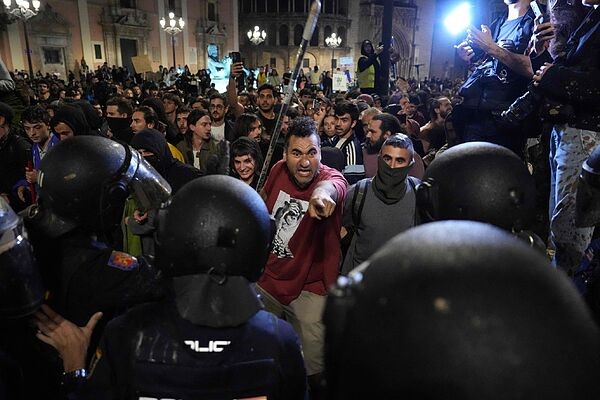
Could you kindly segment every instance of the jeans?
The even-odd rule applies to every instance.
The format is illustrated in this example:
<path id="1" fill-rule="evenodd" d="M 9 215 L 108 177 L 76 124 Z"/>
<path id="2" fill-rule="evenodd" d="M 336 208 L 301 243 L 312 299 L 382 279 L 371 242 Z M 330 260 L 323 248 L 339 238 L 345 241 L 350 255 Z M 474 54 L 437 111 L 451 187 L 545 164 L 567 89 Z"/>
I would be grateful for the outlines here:
<path id="1" fill-rule="evenodd" d="M 585 250 L 592 238 L 594 228 L 576 228 L 575 223 L 575 205 L 577 182 L 583 163 L 600 142 L 600 133 L 596 132 L 573 128 L 567 125 L 556 125 L 551 133 L 550 152 L 551 182 L 549 203 L 550 221 L 550 239 L 555 251 L 553 265 L 572 275 L 579 265 Z"/>

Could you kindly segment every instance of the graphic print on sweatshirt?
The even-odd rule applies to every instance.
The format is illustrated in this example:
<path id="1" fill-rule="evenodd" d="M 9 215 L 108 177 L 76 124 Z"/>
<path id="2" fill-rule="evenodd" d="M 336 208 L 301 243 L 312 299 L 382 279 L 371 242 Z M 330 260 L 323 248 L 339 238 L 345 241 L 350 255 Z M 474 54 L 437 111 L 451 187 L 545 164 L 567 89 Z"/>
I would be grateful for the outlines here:
<path id="1" fill-rule="evenodd" d="M 288 193 L 280 191 L 277 199 L 273 207 L 273 213 L 271 216 L 276 220 L 276 233 L 273 242 L 273 247 L 272 252 L 279 258 L 295 258 L 289 247 L 289 241 L 293 236 L 301 222 L 308 208 L 309 202 L 290 197 Z"/>

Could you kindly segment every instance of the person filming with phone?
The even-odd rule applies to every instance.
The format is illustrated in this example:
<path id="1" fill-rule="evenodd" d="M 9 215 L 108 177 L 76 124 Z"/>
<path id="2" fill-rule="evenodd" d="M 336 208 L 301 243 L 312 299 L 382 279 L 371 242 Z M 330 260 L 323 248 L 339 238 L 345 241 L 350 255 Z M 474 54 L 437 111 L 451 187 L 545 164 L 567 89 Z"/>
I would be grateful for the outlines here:
<path id="1" fill-rule="evenodd" d="M 466 39 L 455 47 L 460 58 L 475 67 L 474 71 L 462 86 L 459 93 L 464 99 L 462 105 L 456 108 L 453 114 L 453 121 L 459 142 L 482 141 L 498 144 L 508 148 L 522 157 L 526 138 L 521 129 L 501 122 L 500 115 L 515 99 L 525 92 L 533 72 L 530 59 L 525 53 L 534 30 L 534 14 L 530 7 L 530 0 L 504 0 L 508 12 L 507 16 L 494 21 L 490 26 L 482 25 L 480 30 L 474 27 L 468 29 Z"/>

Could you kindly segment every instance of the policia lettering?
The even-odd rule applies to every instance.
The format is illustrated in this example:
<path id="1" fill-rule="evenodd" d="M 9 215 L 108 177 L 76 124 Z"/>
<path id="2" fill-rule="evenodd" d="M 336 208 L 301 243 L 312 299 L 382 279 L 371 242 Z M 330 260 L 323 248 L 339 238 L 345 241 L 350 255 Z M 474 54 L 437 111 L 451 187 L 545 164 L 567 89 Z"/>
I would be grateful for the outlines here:
<path id="1" fill-rule="evenodd" d="M 185 344 L 189 346 L 193 350 L 197 352 L 204 353 L 222 352 L 224 350 L 223 346 L 227 346 L 231 344 L 231 341 L 213 340 L 209 341 L 208 347 L 200 347 L 199 341 L 195 340 L 185 340 Z"/>

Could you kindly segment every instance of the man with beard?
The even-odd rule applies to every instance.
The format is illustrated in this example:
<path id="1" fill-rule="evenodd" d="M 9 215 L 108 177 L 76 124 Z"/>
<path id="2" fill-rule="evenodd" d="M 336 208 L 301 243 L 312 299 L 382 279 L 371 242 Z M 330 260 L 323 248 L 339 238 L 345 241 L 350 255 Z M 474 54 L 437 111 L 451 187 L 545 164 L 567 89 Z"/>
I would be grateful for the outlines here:
<path id="1" fill-rule="evenodd" d="M 383 244 L 396 235 L 416 225 L 416 185 L 421 181 L 412 177 L 407 176 L 414 162 L 414 151 L 412 143 L 409 137 L 403 134 L 394 134 L 384 141 L 377 159 L 378 165 L 376 177 L 363 179 L 350 187 L 344 209 L 342 236 L 349 232 L 353 233 L 349 248 L 342 265 L 342 274 L 346 274 L 366 260 Z M 380 119 L 371 121 L 377 123 Z M 376 117 L 387 116 L 383 114 Z"/>
<path id="2" fill-rule="evenodd" d="M 534 28 L 534 15 L 529 6 L 530 0 L 503 0 L 508 9 L 508 16 L 495 21 L 490 27 L 482 25 L 482 30 L 469 29 L 467 39 L 456 46 L 459 57 L 468 63 L 478 63 L 477 67 L 460 89 L 459 93 L 465 100 L 454 112 L 454 126 L 461 142 L 484 141 L 501 145 L 522 156 L 526 138 L 520 127 L 507 126 L 501 123 L 498 117 L 516 98 L 524 93 L 533 73 L 530 57 L 523 55 L 528 46 Z"/>
<path id="3" fill-rule="evenodd" d="M 131 128 L 131 119 L 133 112 L 133 108 L 130 101 L 122 97 L 113 97 L 107 101 L 106 110 L 106 119 L 109 129 L 109 136 L 116 140 L 129 144 L 133 136 L 133 132 Z"/>
<path id="4" fill-rule="evenodd" d="M 229 108 L 226 97 L 216 92 L 215 94 L 211 95 L 209 101 L 209 108 L 210 116 L 212 121 L 211 128 L 212 137 L 217 141 L 227 140 L 231 143 L 235 140 L 232 126 L 225 118 Z"/>
<path id="5" fill-rule="evenodd" d="M 384 142 L 391 136 L 397 133 L 405 133 L 405 131 L 396 117 L 388 113 L 381 113 L 373 116 L 367 126 L 366 133 L 366 140 L 363 146 L 363 157 L 366 177 L 371 178 L 375 176 L 377 172 L 379 153 Z"/>
<path id="6" fill-rule="evenodd" d="M 360 118 L 364 134 L 368 131 L 368 127 L 369 123 L 373 118 L 374 116 L 382 113 L 382 111 L 378 109 L 373 107 L 370 107 L 360 113 Z"/>
<path id="7" fill-rule="evenodd" d="M 335 106 L 336 126 L 336 134 L 339 138 L 336 147 L 343 151 L 346 158 L 346 162 L 345 166 L 354 165 L 363 165 L 362 152 L 360 149 L 360 143 L 354 133 L 354 129 L 359 119 L 359 110 L 357 106 L 349 101 L 341 101 Z"/>
<path id="8" fill-rule="evenodd" d="M 189 115 L 192 110 L 189 106 L 185 105 L 181 105 L 177 110 L 176 115 L 176 124 L 179 133 L 184 139 L 188 133 L 188 128 L 187 119 Z"/>
<path id="9" fill-rule="evenodd" d="M 429 113 L 430 121 L 420 129 L 420 139 L 423 144 L 424 152 L 427 154 L 423 161 L 429 164 L 435 156 L 435 153 L 446 143 L 445 126 L 445 120 L 452 110 L 452 105 L 450 100 L 445 97 L 439 97 L 439 98 L 431 100 L 429 107 Z"/>
<path id="10" fill-rule="evenodd" d="M 346 195 L 346 182 L 340 172 L 321 164 L 321 151 L 320 140 L 314 120 L 307 117 L 300 117 L 293 120 L 285 140 L 284 159 L 274 165 L 261 193 L 269 211 L 276 222 L 277 229 L 265 270 L 258 282 L 257 288 L 263 299 L 266 309 L 290 322 L 300 337 L 304 354 L 307 373 L 312 392 L 311 398 L 317 398 L 323 371 L 323 355 L 324 334 L 321 316 L 328 288 L 337 279 L 341 255 L 339 245 L 343 203 Z"/>
<path id="11" fill-rule="evenodd" d="M 58 99 L 53 95 L 50 90 L 50 84 L 47 80 L 43 80 L 38 83 L 38 94 L 36 100 L 36 104 L 47 105 Z"/>
<path id="12" fill-rule="evenodd" d="M 276 116 L 274 111 L 274 107 L 276 102 L 277 91 L 271 84 L 263 84 L 258 89 L 257 103 L 259 110 L 258 116 L 261 120 L 264 128 L 263 139 L 270 140 L 270 138 L 273 133 L 276 123 Z"/>

